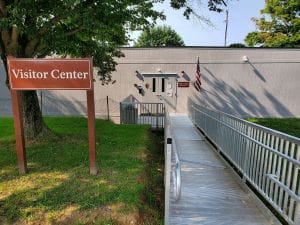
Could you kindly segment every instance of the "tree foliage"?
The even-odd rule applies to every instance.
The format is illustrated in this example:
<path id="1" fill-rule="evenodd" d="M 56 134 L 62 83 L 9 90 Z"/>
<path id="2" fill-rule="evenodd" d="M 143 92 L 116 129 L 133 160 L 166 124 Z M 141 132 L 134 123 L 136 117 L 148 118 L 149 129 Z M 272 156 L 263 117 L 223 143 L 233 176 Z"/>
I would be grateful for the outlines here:
<path id="1" fill-rule="evenodd" d="M 48 55 L 54 55 L 76 57 L 93 57 L 93 61 L 95 66 L 99 67 L 99 73 L 102 83 L 108 83 L 111 79 L 110 73 L 114 70 L 116 64 L 113 57 L 120 57 L 122 54 L 118 48 L 128 42 L 128 30 L 143 29 L 152 23 L 158 18 L 163 18 L 162 14 L 153 9 L 153 4 L 162 0 L 128 0 L 124 1 L 114 0 L 59 0 L 55 1 L 41 0 L 0 0 L 0 49 L 1 57 L 7 70 L 7 63 L 6 59 L 7 55 L 29 58 L 36 57 L 44 57 Z M 27 140 L 33 139 L 45 130 L 42 120 L 42 116 L 39 108 L 36 91 L 21 91 L 22 103 L 22 109 L 24 121 L 25 135 Z"/>
<path id="2" fill-rule="evenodd" d="M 170 3 L 172 8 L 177 9 L 184 9 L 184 13 L 183 14 L 188 20 L 192 14 L 203 21 L 207 21 L 207 19 L 202 15 L 201 14 L 201 7 L 203 3 L 203 0 L 199 0 L 195 1 L 191 0 L 171 0 Z M 207 3 L 208 9 L 212 11 L 218 12 L 222 12 L 224 6 L 227 6 L 226 2 L 228 1 L 226 0 L 208 0 Z"/>
<path id="3" fill-rule="evenodd" d="M 93 57 L 94 65 L 99 67 L 99 72 L 100 78 L 104 84 L 110 82 L 111 78 L 111 73 L 115 68 L 116 63 L 113 58 L 122 56 L 119 47 L 128 43 L 128 34 L 130 30 L 143 30 L 154 22 L 159 18 L 165 18 L 162 14 L 153 9 L 154 3 L 163 2 L 164 0 L 93 0 L 59 0 L 55 1 L 41 0 L 0 0 L 0 54 L 6 68 L 7 63 L 6 59 L 7 55 L 29 58 L 36 57 L 44 57 L 48 55 L 54 55 L 76 57 Z M 42 117 L 38 105 L 37 97 L 35 91 L 23 91 L 22 94 L 24 121 L 24 126 L 27 131 L 34 127 L 33 137 L 41 131 Z M 170 0 L 174 8 L 184 8 L 186 17 L 195 12 L 191 7 L 190 9 L 188 2 L 193 0 Z M 218 6 L 222 5 L 223 0 L 207 0 L 209 8 L 215 11 L 219 11 Z M 30 123 L 32 128 L 27 128 Z"/>
<path id="4" fill-rule="evenodd" d="M 147 29 L 141 33 L 136 43 L 135 42 L 135 47 L 162 47 L 166 46 L 170 47 L 179 46 L 184 46 L 184 42 L 178 33 L 169 26 L 158 26 L 153 28 Z"/>
<path id="5" fill-rule="evenodd" d="M 115 63 L 112 57 L 119 57 L 121 54 L 118 47 L 127 43 L 128 39 L 127 34 L 129 30 L 143 29 L 157 19 L 163 15 L 153 9 L 153 4 L 158 0 L 146 0 L 142 1 L 132 0 L 123 1 L 113 0 L 67 0 L 50 2 L 46 0 L 24 0 L 20 1 L 4 0 L 0 0 L 0 21 L 1 39 L 0 37 L 2 59 L 5 61 L 5 55 L 11 55 L 18 57 L 42 57 L 55 54 L 62 56 L 82 57 L 89 56 L 93 56 L 94 64 L 100 68 L 100 73 L 103 83 L 110 80 L 110 72 L 114 69 Z"/>
<path id="6" fill-rule="evenodd" d="M 300 0 L 266 0 L 265 8 L 261 10 L 262 17 L 258 19 L 256 18 L 253 19 L 256 24 L 258 31 L 251 32 L 246 36 L 245 41 L 248 46 L 281 47 L 300 47 Z"/>

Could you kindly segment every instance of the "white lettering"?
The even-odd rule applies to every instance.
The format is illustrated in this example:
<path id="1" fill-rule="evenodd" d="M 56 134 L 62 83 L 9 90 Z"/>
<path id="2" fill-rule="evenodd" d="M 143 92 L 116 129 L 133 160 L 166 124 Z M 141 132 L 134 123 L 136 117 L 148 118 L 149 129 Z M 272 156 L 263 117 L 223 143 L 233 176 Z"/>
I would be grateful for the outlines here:
<path id="1" fill-rule="evenodd" d="M 19 70 L 12 69 L 12 72 L 15 78 L 28 79 L 46 79 L 48 74 L 48 72 L 37 72 L 33 70 L 28 69 L 30 70 L 23 71 L 22 69 L 17 69 Z"/>
<path id="2" fill-rule="evenodd" d="M 88 73 L 85 72 L 81 73 L 83 72 L 78 72 L 77 75 L 78 79 L 86 79 L 86 74 Z"/>
<path id="3" fill-rule="evenodd" d="M 52 78 L 57 79 L 61 78 L 59 76 L 59 70 L 55 69 L 51 71 L 51 74 Z"/>
<path id="4" fill-rule="evenodd" d="M 44 73 L 42 72 L 37 72 L 36 75 L 37 78 L 40 79 L 44 78 L 45 80 Z"/>
<path id="5" fill-rule="evenodd" d="M 50 74 L 51 74 L 52 78 L 57 79 L 87 79 L 88 73 L 89 72 L 79 72 L 75 71 L 71 72 L 66 72 L 60 71 L 57 69 L 53 69 L 55 70 L 52 70 Z"/>
<path id="6" fill-rule="evenodd" d="M 24 79 L 28 79 L 29 78 L 29 74 L 28 76 L 29 72 L 27 71 L 21 73 L 21 78 Z"/>
<path id="7" fill-rule="evenodd" d="M 16 70 L 18 71 L 16 73 L 15 69 L 12 69 L 13 75 L 14 73 L 15 78 L 18 78 L 19 76 L 20 70 Z"/>
<path id="8" fill-rule="evenodd" d="M 67 77 L 65 72 L 60 72 L 60 78 L 62 79 L 66 79 Z"/>
<path id="9" fill-rule="evenodd" d="M 66 72 L 66 78 L 68 79 L 72 79 L 76 77 L 73 77 L 73 73 L 71 72 Z"/>

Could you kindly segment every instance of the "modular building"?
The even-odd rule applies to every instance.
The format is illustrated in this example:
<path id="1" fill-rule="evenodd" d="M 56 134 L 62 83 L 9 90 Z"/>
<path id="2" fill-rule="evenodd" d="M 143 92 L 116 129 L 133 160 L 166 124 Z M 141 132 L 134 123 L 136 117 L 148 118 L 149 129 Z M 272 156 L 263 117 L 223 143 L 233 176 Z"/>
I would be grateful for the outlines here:
<path id="1" fill-rule="evenodd" d="M 247 48 L 189 47 L 180 47 L 176 48 L 122 48 L 125 57 L 117 59 L 118 65 L 112 75 L 112 83 L 103 86 L 95 70 L 94 77 L 96 117 L 109 118 L 116 122 L 120 121 L 120 102 L 164 103 L 170 112 L 186 113 L 189 98 L 202 105 L 242 117 L 300 117 L 300 49 Z M 86 109 L 86 99 L 84 91 L 37 91 L 44 115 L 85 115 Z M 11 116 L 10 95 L 4 83 L 5 77 L 2 68 L 0 80 L 0 116 Z M 200 92 L 195 89 L 194 84 L 198 57 L 200 62 L 201 85 Z"/>

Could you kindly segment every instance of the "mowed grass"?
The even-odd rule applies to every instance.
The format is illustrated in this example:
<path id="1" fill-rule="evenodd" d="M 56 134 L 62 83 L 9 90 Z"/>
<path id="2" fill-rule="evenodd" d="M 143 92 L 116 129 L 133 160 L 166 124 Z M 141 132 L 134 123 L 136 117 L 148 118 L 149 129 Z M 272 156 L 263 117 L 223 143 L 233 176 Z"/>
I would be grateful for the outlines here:
<path id="1" fill-rule="evenodd" d="M 290 135 L 295 136 L 300 138 L 300 118 L 249 118 L 248 120 L 254 123 L 260 124 L 260 125 L 274 129 Z"/>
<path id="2" fill-rule="evenodd" d="M 27 157 L 29 173 L 22 176 L 18 174 L 13 123 L 12 118 L 0 118 L 0 225 L 13 224 L 104 224 L 162 224 L 162 202 L 163 184 L 162 165 L 163 161 L 162 134 L 152 133 L 147 126 L 129 125 L 120 126 L 108 121 L 96 120 L 97 163 L 100 174 L 95 176 L 89 175 L 88 158 L 88 147 L 87 122 L 85 118 L 45 118 L 46 125 L 56 134 L 27 145 Z"/>

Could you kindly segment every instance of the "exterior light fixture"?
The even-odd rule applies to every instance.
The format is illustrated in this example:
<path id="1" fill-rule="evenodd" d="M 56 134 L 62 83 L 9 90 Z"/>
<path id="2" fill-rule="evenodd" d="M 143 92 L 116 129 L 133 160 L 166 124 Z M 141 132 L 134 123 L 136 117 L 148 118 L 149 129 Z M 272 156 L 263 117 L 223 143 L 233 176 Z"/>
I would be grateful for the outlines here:
<path id="1" fill-rule="evenodd" d="M 249 59 L 245 54 L 242 58 L 243 62 L 246 62 L 244 63 L 249 62 Z"/>

